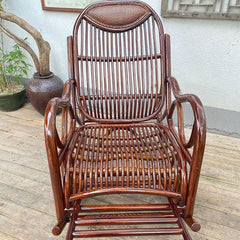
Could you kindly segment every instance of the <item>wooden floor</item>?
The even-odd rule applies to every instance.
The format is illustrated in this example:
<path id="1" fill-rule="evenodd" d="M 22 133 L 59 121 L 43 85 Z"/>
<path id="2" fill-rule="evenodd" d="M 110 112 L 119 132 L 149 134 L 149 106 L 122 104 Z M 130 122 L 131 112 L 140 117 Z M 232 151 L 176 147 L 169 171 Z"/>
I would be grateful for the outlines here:
<path id="1" fill-rule="evenodd" d="M 64 239 L 66 228 L 61 236 L 56 237 L 51 234 L 51 229 L 55 223 L 55 213 L 52 193 L 51 189 L 44 143 L 43 128 L 43 117 L 35 111 L 33 109 L 29 103 L 19 110 L 14 112 L 0 112 L 0 240 L 31 240 Z M 240 240 L 240 234 L 240 139 L 208 133 L 207 144 L 201 176 L 195 211 L 195 218 L 202 224 L 202 229 L 197 233 L 189 232 L 194 240 L 213 240 L 217 239 L 226 240 Z M 123 195 L 111 197 L 107 196 L 96 197 L 87 201 L 92 203 L 97 202 L 111 203 L 122 202 L 135 203 L 140 200 L 146 202 L 158 202 L 159 197 L 154 196 Z M 151 237 L 136 237 L 110 238 L 113 239 L 143 239 L 148 240 L 155 239 L 162 240 L 171 239 L 178 240 L 183 238 L 176 236 L 170 237 L 166 236 L 155 236 Z"/>

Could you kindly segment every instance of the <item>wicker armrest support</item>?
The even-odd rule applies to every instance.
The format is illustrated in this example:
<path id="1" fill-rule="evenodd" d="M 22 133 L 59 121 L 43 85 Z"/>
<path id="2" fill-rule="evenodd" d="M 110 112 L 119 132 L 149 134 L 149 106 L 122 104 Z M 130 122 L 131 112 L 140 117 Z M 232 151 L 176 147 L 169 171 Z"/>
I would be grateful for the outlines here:
<path id="1" fill-rule="evenodd" d="M 179 86 L 176 80 L 172 76 L 168 80 L 173 94 L 175 98 L 171 105 L 169 113 L 167 117 L 169 127 L 182 146 L 183 151 L 185 154 L 186 158 L 190 165 L 190 172 L 188 181 L 189 183 L 187 202 L 188 207 L 185 212 L 185 217 L 192 216 L 197 189 L 199 179 L 205 145 L 206 137 L 206 121 L 205 114 L 202 103 L 198 97 L 192 94 L 182 94 L 180 90 Z M 182 106 L 183 102 L 189 102 L 192 108 L 194 117 L 194 121 L 190 138 L 186 141 L 184 130 L 184 122 Z M 172 117 L 176 106 L 177 108 L 178 134 L 175 130 Z M 187 149 L 190 148 L 193 147 L 192 153 L 191 155 Z"/>

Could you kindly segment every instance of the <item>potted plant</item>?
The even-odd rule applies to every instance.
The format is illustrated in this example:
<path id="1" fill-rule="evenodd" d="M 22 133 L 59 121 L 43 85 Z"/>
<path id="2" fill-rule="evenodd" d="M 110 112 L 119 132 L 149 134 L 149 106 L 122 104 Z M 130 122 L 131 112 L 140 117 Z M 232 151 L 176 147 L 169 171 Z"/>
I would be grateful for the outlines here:
<path id="1" fill-rule="evenodd" d="M 3 45 L 0 49 L 0 110 L 7 111 L 11 111 L 15 110 L 19 108 L 23 105 L 25 98 L 25 88 L 22 82 L 23 80 L 23 76 L 27 74 L 28 69 L 29 71 L 30 64 L 26 63 L 25 56 L 22 52 L 18 44 L 14 44 L 13 49 L 9 52 L 4 52 Z"/>
<path id="2" fill-rule="evenodd" d="M 50 71 L 49 58 L 50 50 L 50 46 L 48 42 L 44 40 L 40 32 L 23 19 L 19 17 L 12 13 L 7 12 L 3 9 L 2 4 L 3 0 L 0 0 L 0 16 L 1 20 L 5 20 L 17 24 L 21 28 L 31 35 L 35 41 L 38 48 L 38 56 L 34 51 L 29 44 L 21 39 L 12 32 L 0 21 L 0 27 L 1 31 L 11 38 L 20 46 L 26 50 L 30 55 L 33 60 L 34 65 L 36 69 L 36 72 L 33 77 L 29 82 L 27 88 L 27 93 L 31 103 L 37 111 L 44 115 L 46 106 L 49 100 L 54 97 L 61 96 L 63 88 L 63 82 L 55 75 Z"/>

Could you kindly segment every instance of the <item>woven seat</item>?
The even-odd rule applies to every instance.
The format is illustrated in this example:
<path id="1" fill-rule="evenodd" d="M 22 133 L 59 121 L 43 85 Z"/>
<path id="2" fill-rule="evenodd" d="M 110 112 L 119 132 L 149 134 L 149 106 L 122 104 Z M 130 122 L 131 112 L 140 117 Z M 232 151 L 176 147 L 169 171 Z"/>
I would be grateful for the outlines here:
<path id="1" fill-rule="evenodd" d="M 206 122 L 202 103 L 196 95 L 181 93 L 177 81 L 171 75 L 170 36 L 164 33 L 161 20 L 151 7 L 139 1 L 120 1 L 114 0 L 94 3 L 86 7 L 78 17 L 75 23 L 72 36 L 67 38 L 68 48 L 69 80 L 65 84 L 62 98 L 54 98 L 48 103 L 45 116 L 45 140 L 56 211 L 57 223 L 52 230 L 55 235 L 59 235 L 68 221 L 69 225 L 66 239 L 93 237 L 158 235 L 167 234 L 181 234 L 185 240 L 191 240 L 183 221 L 187 223 L 193 231 L 198 231 L 201 225 L 193 219 L 194 207 L 204 150 L 206 133 Z M 165 197 L 168 203 L 146 204 L 82 205 L 82 199 L 99 195 L 128 193 L 150 194 Z M 182 103 L 189 102 L 193 112 L 192 130 L 189 139 L 185 137 Z M 82 230 L 82 225 L 125 225 L 125 228 Z M 159 224 L 166 227 L 132 228 L 128 230 L 128 225 Z M 56 122 L 59 109 L 62 108 L 61 132 Z M 173 116 L 175 112 L 177 116 L 175 126 Z M 100 215 L 99 212 L 108 212 Z"/>
<path id="2" fill-rule="evenodd" d="M 72 145 L 74 148 L 69 150 L 68 159 L 68 167 L 66 177 L 66 182 L 73 185 L 70 200 L 75 200 L 87 196 L 97 194 L 101 192 L 105 193 L 108 191 L 117 192 L 117 188 L 126 192 L 134 190 L 143 193 L 146 191 L 150 193 L 182 198 L 182 191 L 186 190 L 186 184 L 181 180 L 186 178 L 186 169 L 182 154 L 178 144 L 168 129 L 160 124 L 148 123 L 149 124 L 102 125 L 90 124 L 78 129 L 75 134 Z"/>

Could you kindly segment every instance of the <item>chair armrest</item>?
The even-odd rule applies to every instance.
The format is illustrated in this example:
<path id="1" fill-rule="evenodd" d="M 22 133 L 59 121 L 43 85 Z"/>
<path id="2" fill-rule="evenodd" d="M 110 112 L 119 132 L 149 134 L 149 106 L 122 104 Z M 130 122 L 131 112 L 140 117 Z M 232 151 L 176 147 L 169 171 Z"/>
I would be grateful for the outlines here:
<path id="1" fill-rule="evenodd" d="M 74 80 L 68 80 L 65 84 L 63 92 L 62 98 L 54 98 L 50 100 L 46 108 L 44 128 L 46 149 L 47 153 L 49 167 L 53 192 L 58 223 L 60 225 L 66 221 L 66 216 L 64 210 L 65 208 L 64 197 L 60 167 L 62 162 L 69 143 L 75 130 L 76 122 L 75 112 L 73 107 L 71 103 L 71 96 Z M 57 113 L 59 108 L 62 108 L 62 134 L 61 139 L 57 130 L 56 121 Z M 68 113 L 70 118 L 69 132 L 68 130 Z"/>
<path id="2" fill-rule="evenodd" d="M 192 216 L 193 212 L 197 189 L 200 173 L 204 151 L 206 138 L 206 119 L 205 114 L 202 103 L 198 97 L 192 94 L 182 94 L 180 90 L 179 86 L 176 80 L 171 76 L 168 81 L 175 99 L 171 104 L 167 117 L 168 124 L 170 129 L 176 138 L 179 142 L 186 157 L 186 158 L 190 165 L 190 170 L 188 182 L 188 196 L 186 204 L 187 206 L 185 213 L 185 217 Z M 189 102 L 192 108 L 194 117 L 194 121 L 190 137 L 188 141 L 186 141 L 184 130 L 184 125 L 182 105 L 185 102 Z M 172 116 L 174 111 L 177 106 L 177 116 L 178 134 L 174 127 Z M 192 156 L 187 149 L 193 147 Z"/>
<path id="3" fill-rule="evenodd" d="M 176 80 L 171 76 L 168 80 L 175 100 L 171 104 L 169 112 L 167 118 L 169 126 L 176 136 L 177 135 L 184 148 L 191 148 L 192 146 L 196 146 L 205 145 L 206 131 L 206 119 L 204 110 L 202 104 L 200 100 L 196 95 L 192 94 L 182 94 L 180 90 L 179 86 Z M 184 120 L 182 107 L 182 103 L 186 102 L 190 103 L 193 112 L 194 120 L 192 129 L 190 137 L 187 142 L 184 131 Z M 173 121 L 172 117 L 176 106 L 177 108 L 177 119 L 178 135 L 173 125 Z"/>
<path id="4" fill-rule="evenodd" d="M 46 108 L 45 115 L 45 140 L 51 139 L 54 143 L 56 149 L 56 147 L 63 149 L 67 142 L 69 137 L 73 132 L 75 128 L 76 124 L 76 117 L 75 110 L 71 103 L 71 93 L 73 85 L 73 80 L 68 80 L 65 84 L 62 96 L 62 98 L 57 98 L 57 97 L 50 100 Z M 56 121 L 57 111 L 58 113 L 59 108 L 62 108 L 62 135 L 60 139 L 59 134 L 57 130 Z M 68 127 L 67 124 L 68 124 L 67 117 L 68 113 L 70 117 L 70 123 L 69 132 L 67 132 Z"/>

